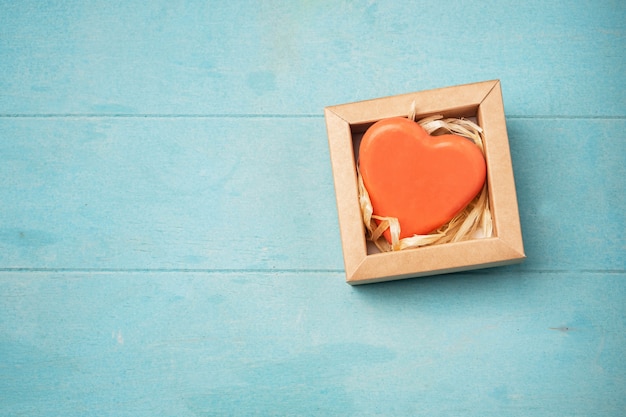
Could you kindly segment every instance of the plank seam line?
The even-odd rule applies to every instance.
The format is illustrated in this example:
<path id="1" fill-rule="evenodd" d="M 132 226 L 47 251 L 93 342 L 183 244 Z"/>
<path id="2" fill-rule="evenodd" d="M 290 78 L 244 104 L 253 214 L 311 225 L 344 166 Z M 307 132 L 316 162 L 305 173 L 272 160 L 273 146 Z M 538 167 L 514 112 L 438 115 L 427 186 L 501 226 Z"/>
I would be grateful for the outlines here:
<path id="1" fill-rule="evenodd" d="M 74 273 L 116 273 L 120 272 L 137 273 L 276 273 L 280 274 L 287 273 L 344 273 L 344 269 L 272 269 L 204 269 L 182 268 L 163 269 L 155 268 L 137 269 L 129 268 L 128 269 L 122 268 L 21 268 L 0 268 L 0 272 L 38 272 L 61 273 L 65 272 Z"/>
<path id="2" fill-rule="evenodd" d="M 505 115 L 506 119 L 517 119 L 521 120 L 528 119 L 552 120 L 552 119 L 575 120 L 583 120 L 587 119 L 592 120 L 626 120 L 626 116 L 614 115 L 613 116 L 609 115 Z"/>
<path id="3" fill-rule="evenodd" d="M 208 119 L 231 118 L 246 118 L 291 119 L 305 118 L 316 119 L 320 119 L 324 118 L 324 114 L 218 114 L 152 114 L 127 114 L 121 113 L 117 114 L 79 113 L 72 114 L 42 113 L 35 113 L 31 114 L 21 113 L 7 114 L 0 114 L 0 118 L 13 118 L 34 119 L 38 118 L 47 119 L 52 119 L 57 118 L 61 119 L 82 118 L 117 118 L 140 119 Z M 548 120 L 558 119 L 569 120 L 626 120 L 626 116 L 578 115 L 518 115 L 513 114 L 506 115 L 506 119 L 517 120 L 531 119 Z"/>
<path id="4" fill-rule="evenodd" d="M 344 269 L 296 269 L 292 268 L 244 269 L 225 268 L 221 269 L 183 268 L 90 268 L 28 268 L 17 267 L 13 268 L 0 268 L 0 272 L 64 273 L 62 272 L 75 273 L 117 273 L 121 272 L 132 273 L 209 273 L 213 274 L 220 273 L 240 273 L 244 274 L 257 273 L 275 273 L 279 274 L 298 273 L 345 273 Z M 458 272 L 462 274 L 481 274 L 485 275 L 498 273 L 511 274 L 538 273 L 554 274 L 563 273 L 583 273 L 622 274 L 626 273 L 626 269 L 589 269 L 573 270 L 557 269 L 551 270 L 547 269 L 527 270 L 511 272 L 504 272 L 492 269 L 479 269 L 474 270 Z"/>
<path id="5" fill-rule="evenodd" d="M 125 118 L 164 119 L 204 119 L 227 118 L 283 118 L 287 119 L 298 118 L 323 118 L 324 114 L 218 114 L 156 114 L 108 114 L 86 113 L 66 114 L 44 113 L 38 114 L 0 114 L 0 118 L 91 118 Z"/>

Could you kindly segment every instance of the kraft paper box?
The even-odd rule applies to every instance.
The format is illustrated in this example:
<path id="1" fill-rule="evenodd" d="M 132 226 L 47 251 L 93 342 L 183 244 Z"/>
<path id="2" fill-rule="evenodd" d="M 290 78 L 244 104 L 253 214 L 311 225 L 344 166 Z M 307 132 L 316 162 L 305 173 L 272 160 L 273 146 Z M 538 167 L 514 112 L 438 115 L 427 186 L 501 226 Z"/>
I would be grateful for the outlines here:
<path id="1" fill-rule="evenodd" d="M 347 282 L 352 285 L 370 283 L 504 265 L 521 262 L 525 258 L 518 212 L 516 193 L 504 114 L 500 82 L 495 80 L 400 95 L 347 104 L 325 107 L 325 115 L 333 174 Z M 362 136 L 369 126 L 379 120 L 396 116 L 407 117 L 411 107 L 415 102 L 416 120 L 433 115 L 473 119 L 482 128 L 487 168 L 487 183 L 493 227 L 493 236 L 464 241 L 382 253 L 366 241 L 366 235 L 359 204 L 356 161 L 356 152 Z"/>

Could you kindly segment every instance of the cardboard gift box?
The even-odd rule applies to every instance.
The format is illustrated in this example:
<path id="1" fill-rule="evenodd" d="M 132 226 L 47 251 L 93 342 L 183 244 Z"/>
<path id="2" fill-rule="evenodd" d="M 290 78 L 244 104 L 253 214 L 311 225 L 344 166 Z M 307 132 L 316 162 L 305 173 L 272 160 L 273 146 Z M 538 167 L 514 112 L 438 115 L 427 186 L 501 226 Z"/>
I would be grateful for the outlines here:
<path id="1" fill-rule="evenodd" d="M 504 113 L 500 81 L 494 80 L 339 105 L 326 107 L 325 113 L 347 283 L 354 285 L 498 266 L 520 262 L 525 258 L 521 233 L 514 180 Z M 418 119 L 434 115 L 475 120 L 483 130 L 484 152 L 487 168 L 487 184 L 493 231 L 492 236 L 390 252 L 381 252 L 367 242 L 359 201 L 356 157 L 359 144 L 364 132 L 376 121 L 392 117 L 406 117 L 413 106 Z"/>

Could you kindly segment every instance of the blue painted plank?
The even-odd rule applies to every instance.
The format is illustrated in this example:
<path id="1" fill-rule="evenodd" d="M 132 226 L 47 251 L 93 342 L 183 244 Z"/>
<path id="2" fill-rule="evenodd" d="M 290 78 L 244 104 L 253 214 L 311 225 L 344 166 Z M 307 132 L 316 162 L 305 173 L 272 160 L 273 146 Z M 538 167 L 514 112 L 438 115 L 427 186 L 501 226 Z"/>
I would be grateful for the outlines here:
<path id="1" fill-rule="evenodd" d="M 528 260 L 521 269 L 608 270 L 626 271 L 626 237 L 623 232 L 626 228 L 626 197 L 624 193 L 626 173 L 626 120 L 515 119 L 509 121 L 508 126 L 525 247 Z"/>
<path id="2" fill-rule="evenodd" d="M 517 2 L 519 1 L 433 2 L 362 1 L 358 2 L 202 1 L 52 2 L 30 1 L 0 3 L 0 114 L 58 114 L 320 114 L 324 106 L 420 90 L 498 78 L 502 80 L 507 110 L 512 115 L 626 116 L 626 98 L 622 91 L 626 80 L 626 4 L 622 1 Z"/>
<path id="3" fill-rule="evenodd" d="M 0 118 L 1 142 L 0 199 L 0 268 L 123 269 L 253 269 L 341 270 L 343 265 L 325 128 L 322 118 Z M 514 270 L 625 270 L 626 198 L 622 192 L 626 175 L 626 124 L 625 120 L 513 119 L 508 122 L 527 261 Z"/>
<path id="4" fill-rule="evenodd" d="M 626 409 L 624 348 L 626 344 L 625 273 L 514 273 L 493 275 L 460 274 L 352 288 L 344 283 L 342 273 L 45 273 L 3 273 L 0 280 L 0 415 L 134 415 L 327 415 L 360 416 L 388 415 L 467 416 L 594 416 L 621 415 Z"/>
<path id="5" fill-rule="evenodd" d="M 44 118 L 26 119 L 0 119 L 2 165 L 0 169 L 0 241 L 0 268 L 138 269 L 305 269 L 342 270 L 343 265 L 324 120 L 316 118 Z M 510 139 L 524 239 L 528 260 L 515 270 L 625 270 L 626 199 L 623 192 L 626 175 L 626 124 L 625 120 L 509 119 Z"/>
<path id="6" fill-rule="evenodd" d="M 203 269 L 342 269 L 333 186 L 323 119 L 226 118 L 218 119 L 109 119 L 54 119 L 0 119 L 1 142 L 0 195 L 4 196 L 0 203 L 0 267 L 20 268 Z"/>

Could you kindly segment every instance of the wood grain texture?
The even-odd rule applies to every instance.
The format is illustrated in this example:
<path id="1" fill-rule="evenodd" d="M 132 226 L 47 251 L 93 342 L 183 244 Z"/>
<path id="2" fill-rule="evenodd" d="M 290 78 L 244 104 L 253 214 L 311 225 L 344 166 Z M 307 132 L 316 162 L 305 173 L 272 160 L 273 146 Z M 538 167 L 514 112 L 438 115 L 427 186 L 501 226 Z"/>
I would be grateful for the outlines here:
<path id="1" fill-rule="evenodd" d="M 626 196 L 626 4 L 620 1 L 526 2 L 263 1 L 0 2 L 0 416 L 100 415 L 292 416 L 621 416 L 626 414 Z M 501 79 L 527 261 L 521 265 L 352 288 L 345 283 L 323 110 L 325 106 L 489 79 Z"/>
<path id="2" fill-rule="evenodd" d="M 0 260 L 4 268 L 109 269 L 219 269 L 256 270 L 261 269 L 338 270 L 343 268 L 329 156 L 323 118 L 99 118 L 1 118 L 0 127 L 6 139 L 0 145 L 5 164 L 0 167 L 0 191 L 6 198 L 0 202 Z M 510 119 L 508 125 L 524 239 L 528 259 L 518 270 L 623 270 L 626 222 L 626 198 L 623 191 L 626 174 L 626 124 L 624 120 Z"/>
<path id="3" fill-rule="evenodd" d="M 624 410 L 623 379 L 626 367 L 623 361 L 625 274 L 538 273 L 485 275 L 459 274 L 353 288 L 343 282 L 343 273 L 0 273 L 0 324 L 3 330 L 0 373 L 3 414 L 40 416 L 53 414 L 142 415 L 429 415 L 440 416 L 559 415 L 592 416 L 618 415 Z"/>
<path id="4" fill-rule="evenodd" d="M 450 3 L 380 1 L 341 2 L 320 0 L 307 2 L 255 1 L 222 2 L 218 1 L 150 2 L 69 1 L 58 4 L 36 1 L 2 2 L 0 17 L 0 92 L 0 113 L 15 114 L 83 113 L 100 114 L 319 114 L 324 106 L 477 81 L 501 78 L 509 115 L 622 116 L 626 113 L 626 100 L 622 91 L 626 63 L 624 57 L 626 7 L 623 1 L 569 2 L 528 1 L 521 4 L 508 2 Z"/>
<path id="5" fill-rule="evenodd" d="M 0 218 L 0 260 L 3 266 L 16 268 L 211 269 L 342 269 L 342 264 L 331 172 L 323 119 L 225 118 L 218 119 L 158 118 L 141 119 L 113 118 L 58 118 L 16 119 L 0 119 L 0 127 L 8 139 L 0 143 L 0 152 L 6 160 L 0 171 L 5 180 L 0 187 L 4 198 Z"/>

